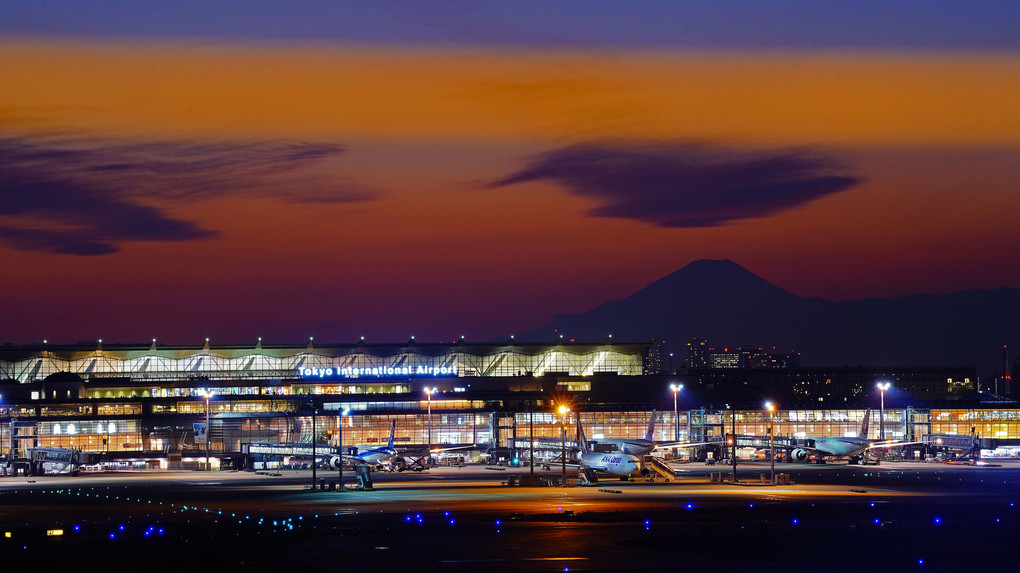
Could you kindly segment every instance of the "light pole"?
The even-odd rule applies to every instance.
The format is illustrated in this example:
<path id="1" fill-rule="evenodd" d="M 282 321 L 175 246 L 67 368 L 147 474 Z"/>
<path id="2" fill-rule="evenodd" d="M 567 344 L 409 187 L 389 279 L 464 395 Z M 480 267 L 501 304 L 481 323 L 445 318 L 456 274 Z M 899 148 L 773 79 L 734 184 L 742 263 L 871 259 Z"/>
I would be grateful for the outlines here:
<path id="1" fill-rule="evenodd" d="M 733 483 L 735 484 L 738 482 L 737 477 L 737 467 L 736 444 L 736 413 L 734 408 L 731 412 L 731 421 L 732 425 L 731 427 L 732 449 L 731 453 L 733 472 Z"/>
<path id="2" fill-rule="evenodd" d="M 427 405 L 428 413 L 428 428 L 427 432 L 428 438 L 428 449 L 427 454 L 430 462 L 431 462 L 432 438 L 432 426 L 431 403 L 432 394 L 436 392 L 437 388 L 434 387 L 430 388 L 426 388 L 425 392 L 427 396 L 428 406 Z"/>
<path id="3" fill-rule="evenodd" d="M 561 474 L 564 486 L 566 483 L 566 470 L 565 447 L 565 422 L 567 414 L 570 412 L 570 408 L 561 404 L 558 408 L 558 412 L 560 416 L 561 426 Z"/>
<path id="4" fill-rule="evenodd" d="M 207 390 L 203 390 L 205 398 L 206 414 L 205 429 L 206 451 L 205 461 L 206 471 L 211 471 L 210 462 L 210 444 L 211 440 L 210 423 L 210 403 L 211 393 Z"/>
<path id="5" fill-rule="evenodd" d="M 534 484 L 534 432 L 533 417 L 534 403 L 532 400 L 529 404 L 529 457 L 530 475 L 532 479 L 532 484 Z"/>
<path id="6" fill-rule="evenodd" d="M 338 492 L 344 492 L 343 477 L 344 449 L 343 446 L 343 418 L 349 414 L 349 408 L 344 408 L 341 412 L 339 417 L 338 440 L 339 455 L 338 470 Z"/>
<path id="7" fill-rule="evenodd" d="M 683 389 L 683 384 L 670 384 L 670 388 L 673 393 L 674 399 L 674 411 L 675 433 L 674 441 L 679 441 L 679 429 L 678 406 L 678 392 Z"/>
<path id="8" fill-rule="evenodd" d="M 875 385 L 880 391 L 880 434 L 879 439 L 885 441 L 884 428 L 884 392 L 889 389 L 891 385 L 889 382 L 880 382 Z"/>
<path id="9" fill-rule="evenodd" d="M 770 446 L 769 450 L 770 452 L 771 474 L 771 484 L 775 485 L 776 482 L 775 477 L 775 467 L 774 444 L 774 414 L 776 407 L 771 401 L 765 402 L 765 408 L 769 413 L 769 430 Z"/>
<path id="10" fill-rule="evenodd" d="M 312 396 L 311 401 L 312 427 L 311 442 L 312 459 L 311 462 L 312 487 L 312 491 L 315 491 L 317 479 L 317 468 L 316 437 L 316 412 L 314 400 Z"/>

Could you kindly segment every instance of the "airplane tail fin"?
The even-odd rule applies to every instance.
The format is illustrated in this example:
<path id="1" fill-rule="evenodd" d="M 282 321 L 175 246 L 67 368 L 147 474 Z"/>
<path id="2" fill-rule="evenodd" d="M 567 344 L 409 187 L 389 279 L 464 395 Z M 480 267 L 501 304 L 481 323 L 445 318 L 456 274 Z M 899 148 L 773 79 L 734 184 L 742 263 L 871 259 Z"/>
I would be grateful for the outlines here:
<path id="1" fill-rule="evenodd" d="M 868 440 L 869 428 L 870 416 L 871 410 L 867 409 L 864 417 L 859 435 L 859 439 L 864 440 Z"/>
<path id="2" fill-rule="evenodd" d="M 654 441 L 655 424 L 656 416 L 656 410 L 653 410 L 648 424 L 644 438 L 648 441 Z"/>
<path id="3" fill-rule="evenodd" d="M 580 418 L 578 415 L 577 425 L 578 439 L 582 454 L 586 454 L 590 453 L 588 449 L 588 444 L 581 423 Z"/>
<path id="4" fill-rule="evenodd" d="M 394 448 L 396 419 L 393 419 L 391 427 L 391 433 L 389 439 L 388 445 L 387 447 L 391 450 L 395 449 Z"/>

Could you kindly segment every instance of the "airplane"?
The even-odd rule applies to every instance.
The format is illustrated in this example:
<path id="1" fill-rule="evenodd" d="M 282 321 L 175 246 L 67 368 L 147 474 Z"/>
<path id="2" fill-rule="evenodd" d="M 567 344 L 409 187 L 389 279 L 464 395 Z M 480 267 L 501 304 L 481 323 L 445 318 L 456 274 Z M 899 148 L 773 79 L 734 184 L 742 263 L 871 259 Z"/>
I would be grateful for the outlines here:
<path id="1" fill-rule="evenodd" d="M 849 457 L 849 464 L 856 464 L 864 460 L 864 454 L 868 449 L 889 447 L 903 445 L 908 442 L 887 441 L 883 442 L 873 442 L 868 439 L 868 434 L 871 410 L 869 409 L 865 414 L 859 433 L 856 437 L 827 437 L 792 439 L 790 457 L 790 461 L 806 461 L 811 454 L 818 456 L 818 463 L 824 463 L 824 457 Z"/>
<path id="2" fill-rule="evenodd" d="M 343 463 L 350 465 L 365 464 L 373 466 L 382 466 L 397 465 L 398 453 L 394 447 L 396 420 L 393 420 L 389 440 L 387 445 L 382 447 L 362 446 L 355 447 L 356 454 L 343 454 Z M 334 456 L 330 459 L 329 464 L 332 469 L 338 469 L 341 462 L 341 456 Z"/>
<path id="3" fill-rule="evenodd" d="M 588 467 L 599 473 L 612 476 L 618 476 L 625 479 L 633 474 L 640 474 L 644 475 L 647 473 L 639 457 L 631 454 L 617 453 L 599 453 L 590 451 L 579 419 L 577 423 L 578 439 L 581 449 L 578 455 L 578 460 L 582 468 Z"/>

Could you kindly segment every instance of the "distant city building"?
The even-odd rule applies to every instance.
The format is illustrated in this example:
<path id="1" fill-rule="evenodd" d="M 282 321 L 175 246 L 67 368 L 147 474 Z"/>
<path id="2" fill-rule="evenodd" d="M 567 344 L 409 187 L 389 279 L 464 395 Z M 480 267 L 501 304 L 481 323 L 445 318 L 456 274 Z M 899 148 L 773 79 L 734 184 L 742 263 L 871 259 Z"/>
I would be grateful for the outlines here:
<path id="1" fill-rule="evenodd" d="M 722 351 L 717 351 L 709 353 L 709 366 L 712 368 L 741 368 L 741 355 L 737 350 L 732 351 L 725 347 Z"/>
<path id="2" fill-rule="evenodd" d="M 710 349 L 705 339 L 699 338 L 694 338 L 686 343 L 686 356 L 685 365 L 689 368 L 705 368 L 709 366 L 709 353 Z"/>
<path id="3" fill-rule="evenodd" d="M 660 342 L 657 341 L 650 347 L 645 356 L 644 371 L 645 375 L 662 374 L 667 373 L 667 369 L 665 362 L 665 356 L 664 341 Z M 670 362 L 668 368 L 672 370 L 672 365 Z"/>
<path id="4" fill-rule="evenodd" d="M 1011 376 L 1015 374 L 1020 368 L 1020 358 L 1014 358 L 1012 365 L 1012 369 L 1010 370 Z M 1017 394 L 1015 387 L 1012 383 L 1012 377 L 1010 382 L 1010 396 Z"/>
<path id="5" fill-rule="evenodd" d="M 794 352 L 787 354 L 763 354 L 753 358 L 748 361 L 745 368 L 800 368 L 800 353 Z"/>
<path id="6" fill-rule="evenodd" d="M 1009 359 L 1008 347 L 1003 344 L 1002 353 L 1002 366 L 1003 370 L 997 386 L 996 393 L 1006 396 L 1012 395 L 1013 392 Z M 1015 368 L 1011 371 L 1016 372 Z"/>
<path id="7" fill-rule="evenodd" d="M 907 396 L 911 400 L 955 400 L 974 394 L 977 388 L 977 376 L 975 367 L 814 367 L 810 368 L 723 368 L 689 369 L 678 374 L 686 389 L 717 400 L 730 401 L 747 400 L 751 395 L 787 403 L 816 403 L 820 405 L 859 403 L 873 394 L 877 382 L 890 382 L 894 390 L 886 393 L 885 401 L 892 403 Z"/>
<path id="8" fill-rule="evenodd" d="M 775 347 L 769 352 L 758 346 L 743 346 L 731 349 L 727 347 L 720 350 L 710 347 L 705 339 L 694 338 L 686 343 L 687 359 L 685 363 L 688 368 L 737 368 L 750 369 L 773 368 L 800 368 L 800 353 L 792 352 L 785 354 L 777 353 Z"/>

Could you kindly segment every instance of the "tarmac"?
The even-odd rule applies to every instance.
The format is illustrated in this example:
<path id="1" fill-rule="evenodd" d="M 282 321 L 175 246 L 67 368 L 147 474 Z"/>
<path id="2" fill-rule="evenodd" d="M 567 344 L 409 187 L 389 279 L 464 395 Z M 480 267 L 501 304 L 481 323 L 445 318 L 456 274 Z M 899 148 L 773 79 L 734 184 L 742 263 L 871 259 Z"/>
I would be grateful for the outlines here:
<path id="1" fill-rule="evenodd" d="M 50 569 L 55 555 L 75 555 L 74 569 L 119 570 L 126 562 L 143 571 L 175 571 L 212 568 L 257 570 L 284 567 L 313 571 L 350 570 L 352 565 L 366 571 L 412 568 L 417 571 L 671 571 L 675 570 L 892 571 L 955 571 L 981 566 L 1010 566 L 1015 563 L 1013 543 L 1020 530 L 1020 463 L 1004 462 L 998 467 L 886 462 L 879 466 L 776 464 L 777 473 L 790 474 L 793 485 L 745 487 L 710 482 L 709 472 L 729 471 L 728 466 L 679 465 L 678 479 L 668 482 L 601 480 L 597 487 L 510 487 L 506 475 L 526 475 L 528 468 L 488 469 L 479 466 L 435 468 L 425 472 L 375 473 L 374 491 L 353 491 L 354 472 L 344 472 L 349 491 L 311 491 L 311 471 L 280 471 L 268 476 L 245 472 L 140 472 L 0 479 L 0 551 L 8 565 Z M 738 476 L 756 480 L 770 470 L 765 463 L 739 465 Z M 318 471 L 316 478 L 336 481 L 337 473 Z"/>

